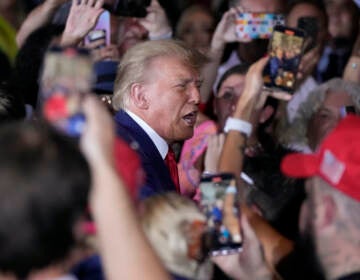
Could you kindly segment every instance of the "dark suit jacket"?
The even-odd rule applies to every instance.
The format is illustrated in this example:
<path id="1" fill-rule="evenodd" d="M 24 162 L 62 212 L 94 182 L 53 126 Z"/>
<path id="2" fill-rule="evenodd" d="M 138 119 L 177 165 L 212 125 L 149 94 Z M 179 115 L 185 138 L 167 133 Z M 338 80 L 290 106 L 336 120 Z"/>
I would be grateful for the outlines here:
<path id="1" fill-rule="evenodd" d="M 117 135 L 129 143 L 132 147 L 136 146 L 136 149 L 141 159 L 146 178 L 145 180 L 145 184 L 140 190 L 140 198 L 142 199 L 157 193 L 169 191 L 176 191 L 176 188 L 172 180 L 168 169 L 165 163 L 155 145 L 143 129 L 124 111 L 120 110 L 115 116 Z"/>

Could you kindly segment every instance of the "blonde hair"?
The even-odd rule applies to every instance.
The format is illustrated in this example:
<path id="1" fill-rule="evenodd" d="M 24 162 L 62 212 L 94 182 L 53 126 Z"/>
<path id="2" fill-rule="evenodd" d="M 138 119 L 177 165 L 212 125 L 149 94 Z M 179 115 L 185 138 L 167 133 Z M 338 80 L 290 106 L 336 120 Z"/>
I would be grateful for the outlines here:
<path id="1" fill-rule="evenodd" d="M 197 51 L 188 47 L 186 47 L 184 43 L 176 40 L 155 40 L 153 41 L 147 41 L 136 45 L 127 51 L 119 64 L 117 76 L 115 81 L 113 101 L 113 107 L 116 111 L 127 107 L 129 103 L 129 95 L 131 86 L 135 83 L 139 83 L 144 82 L 145 75 L 149 74 L 149 66 L 152 60 L 159 57 L 178 57 L 186 66 L 199 72 L 204 63 L 207 61 L 206 57 Z"/>
<path id="2" fill-rule="evenodd" d="M 142 226 L 150 242 L 168 270 L 179 275 L 194 278 L 199 267 L 199 263 L 195 260 L 189 258 L 187 248 L 188 247 L 186 237 L 184 234 L 184 225 L 195 220 L 205 221 L 205 216 L 199 210 L 192 200 L 171 192 L 163 194 L 156 195 L 146 199 L 142 202 L 141 213 L 141 220 Z"/>

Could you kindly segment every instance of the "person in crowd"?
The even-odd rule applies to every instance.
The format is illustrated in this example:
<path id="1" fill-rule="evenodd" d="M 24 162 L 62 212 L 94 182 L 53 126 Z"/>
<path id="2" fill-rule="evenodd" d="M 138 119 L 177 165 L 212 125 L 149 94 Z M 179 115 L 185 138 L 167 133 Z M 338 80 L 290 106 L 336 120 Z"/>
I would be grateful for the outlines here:
<path id="1" fill-rule="evenodd" d="M 177 24 L 176 29 L 175 37 L 186 42 L 189 46 L 197 49 L 205 54 L 206 54 L 210 46 L 211 39 L 214 31 L 215 23 L 215 19 L 210 10 L 205 7 L 198 5 L 193 5 L 184 10 Z"/>
<path id="2" fill-rule="evenodd" d="M 328 22 L 327 15 L 324 7 L 319 1 L 307 0 L 299 0 L 297 1 L 292 1 L 287 8 L 286 25 L 295 28 L 298 26 L 299 19 L 303 17 L 312 17 L 316 19 L 318 29 L 315 46 L 303 53 L 296 78 L 297 80 L 295 90 L 291 99 L 286 106 L 286 115 L 281 116 L 287 118 L 290 123 L 293 121 L 300 103 L 307 98 L 309 94 L 318 84 L 312 76 L 313 73 L 319 60 L 328 36 L 327 26 Z M 306 39 L 304 49 L 306 49 L 307 40 Z"/>
<path id="3" fill-rule="evenodd" d="M 358 178 L 359 159 L 360 155 L 357 140 L 360 136 L 360 120 L 358 116 L 350 115 L 341 120 L 328 136 L 324 139 L 316 153 L 307 155 L 301 154 L 288 155 L 282 162 L 282 170 L 287 176 L 298 178 L 306 178 L 306 188 L 307 198 L 302 207 L 300 222 L 305 248 L 302 248 L 304 253 L 304 259 L 310 259 L 319 276 L 315 279 L 358 279 L 360 274 L 359 237 L 360 227 L 359 218 L 360 202 Z M 285 267 L 289 275 L 295 276 L 298 271 L 294 262 L 292 266 Z M 284 279 L 305 279 L 297 277 L 290 277 Z"/>
<path id="4" fill-rule="evenodd" d="M 318 82 L 323 82 L 335 77 L 341 77 L 345 68 L 347 62 L 350 56 L 357 36 L 360 16 L 359 9 L 353 1 L 349 0 L 327 0 L 325 3 L 327 15 L 329 20 L 328 29 L 330 37 L 325 47 L 320 60 L 317 66 L 315 78 L 316 78 Z"/>
<path id="5" fill-rule="evenodd" d="M 270 1 L 258 0 L 254 1 L 242 0 L 236 0 L 234 1 L 230 1 L 231 8 L 223 15 L 215 30 L 212 38 L 208 55 L 210 57 L 210 61 L 202 71 L 203 72 L 204 82 L 201 91 L 202 102 L 206 104 L 213 89 L 216 89 L 219 80 L 223 73 L 231 67 L 240 63 L 245 63 L 249 64 L 253 63 L 259 58 L 266 54 L 269 40 L 263 39 L 250 40 L 246 38 L 240 38 L 235 34 L 236 26 L 235 21 L 236 15 L 239 11 L 246 12 L 280 13 L 284 11 L 284 4 L 282 0 Z M 235 43 L 236 47 L 232 50 L 224 63 L 222 63 L 223 54 L 228 43 Z"/>
<path id="6" fill-rule="evenodd" d="M 337 124 L 344 116 L 350 112 L 359 113 L 360 109 L 359 99 L 360 93 L 360 89 L 359 85 L 350 81 L 345 81 L 339 78 L 335 78 L 326 82 L 314 89 L 300 105 L 297 114 L 294 119 L 293 123 L 284 125 L 287 129 L 279 129 L 278 138 L 283 144 L 305 152 L 316 151 L 323 139 Z"/>
<path id="7" fill-rule="evenodd" d="M 141 197 L 164 191 L 179 191 L 177 169 L 173 154 L 169 148 L 172 143 L 192 137 L 197 116 L 200 99 L 199 92 L 200 82 L 199 70 L 206 58 L 198 52 L 187 47 L 182 43 L 170 40 L 156 40 L 139 44 L 127 51 L 120 64 L 115 84 L 115 89 L 112 104 L 116 112 L 117 134 L 129 142 L 136 140 L 146 175 L 146 184 L 141 191 Z"/>
<path id="8" fill-rule="evenodd" d="M 0 190 L 1 194 L 1 218 L 2 224 L 0 242 L 2 250 L 0 256 L 0 269 L 2 273 L 13 275 L 20 279 L 42 277 L 48 279 L 66 275 L 69 268 L 66 264 L 75 245 L 77 237 L 74 233 L 75 228 L 79 223 L 86 207 L 90 184 L 90 170 L 84 158 L 78 149 L 61 136 L 39 124 L 21 122 L 3 125 L 1 129 L 1 150 L 0 177 L 2 181 Z"/>
<path id="9" fill-rule="evenodd" d="M 81 153 L 78 147 L 72 141 L 56 132 L 43 123 L 23 122 L 5 124 L 1 129 L 1 148 L 3 156 L 0 161 L 0 175 L 2 182 L 0 189 L 2 202 L 0 219 L 2 223 L 0 239 L 2 250 L 0 256 L 1 279 L 58 279 L 62 277 L 74 278 L 68 274 L 73 247 L 81 234 L 80 227 L 83 215 L 89 200 L 97 226 L 100 250 L 102 254 L 107 279 L 142 279 L 144 272 L 149 279 L 168 279 L 167 275 L 148 243 L 141 230 L 131 201 L 123 182 L 118 176 L 113 158 L 112 149 L 115 139 L 115 133 L 111 117 L 95 97 L 88 96 L 84 99 L 83 108 L 87 121 L 86 128 L 80 140 Z M 141 271 L 134 264 L 135 262 L 142 267 Z M 107 187 L 102 186 L 105 179 Z M 127 240 L 131 234 L 131 239 Z"/>

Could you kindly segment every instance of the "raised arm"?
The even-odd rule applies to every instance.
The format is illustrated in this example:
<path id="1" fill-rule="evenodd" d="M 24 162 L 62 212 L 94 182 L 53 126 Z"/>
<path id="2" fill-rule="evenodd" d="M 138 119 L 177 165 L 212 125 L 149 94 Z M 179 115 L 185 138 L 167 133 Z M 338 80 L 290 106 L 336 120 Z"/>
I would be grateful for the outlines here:
<path id="1" fill-rule="evenodd" d="M 47 0 L 32 11 L 30 13 L 22 24 L 17 34 L 16 39 L 19 49 L 23 45 L 28 36 L 34 31 L 39 28 L 50 22 L 56 12 L 61 5 L 69 0 Z"/>
<path id="2" fill-rule="evenodd" d="M 268 60 L 268 58 L 262 58 L 251 66 L 246 76 L 244 91 L 238 101 L 233 117 L 235 121 L 239 120 L 250 125 L 251 123 L 256 124 L 252 118 L 254 112 L 263 106 L 266 100 L 267 94 L 262 92 L 263 81 L 262 80 L 262 72 L 264 67 Z M 247 135 L 236 130 L 230 129 L 226 136 L 225 143 L 221 155 L 219 163 L 219 172 L 230 172 L 236 175 L 238 179 L 242 170 L 243 164 L 244 150 L 246 145 Z"/>
<path id="3" fill-rule="evenodd" d="M 84 112 L 86 117 L 87 125 L 81 140 L 81 147 L 87 159 L 91 169 L 92 175 L 92 190 L 90 196 L 90 203 L 92 211 L 97 227 L 100 251 L 105 272 L 107 279 L 143 279 L 146 274 L 146 279 L 155 280 L 169 279 L 167 274 L 156 255 L 153 251 L 141 229 L 135 210 L 129 197 L 123 182 L 119 177 L 115 168 L 113 152 L 115 137 L 113 124 L 110 116 L 101 103 L 94 96 L 90 96 L 84 100 Z"/>
<path id="4" fill-rule="evenodd" d="M 235 31 L 236 27 L 235 22 L 236 14 L 241 11 L 241 7 L 237 7 L 236 9 L 234 8 L 229 9 L 222 17 L 222 18 L 218 24 L 213 35 L 208 55 L 210 62 L 206 64 L 202 71 L 202 76 L 204 80 L 200 90 L 202 104 L 207 102 L 212 91 L 212 87 L 217 75 L 217 71 L 222 59 L 224 49 L 227 43 L 238 42 L 248 42 L 248 39 L 241 39 L 237 37 Z"/>
<path id="5" fill-rule="evenodd" d="M 70 11 L 61 40 L 60 44 L 63 46 L 69 46 L 73 45 L 75 46 L 79 44 L 89 32 L 89 31 L 93 29 L 100 15 L 103 11 L 102 7 L 105 0 L 82 0 L 80 1 L 76 0 L 72 0 L 72 3 Z"/>

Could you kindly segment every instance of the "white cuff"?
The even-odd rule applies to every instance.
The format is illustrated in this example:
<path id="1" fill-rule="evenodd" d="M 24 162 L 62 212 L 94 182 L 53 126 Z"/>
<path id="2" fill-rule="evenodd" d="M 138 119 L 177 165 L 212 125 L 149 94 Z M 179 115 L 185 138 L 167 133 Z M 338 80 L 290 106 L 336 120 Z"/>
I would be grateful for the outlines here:
<path id="1" fill-rule="evenodd" d="M 244 133 L 249 138 L 252 132 L 252 126 L 249 122 L 241 120 L 236 118 L 228 117 L 224 128 L 224 132 L 228 132 L 231 130 L 240 131 L 238 132 Z"/>

